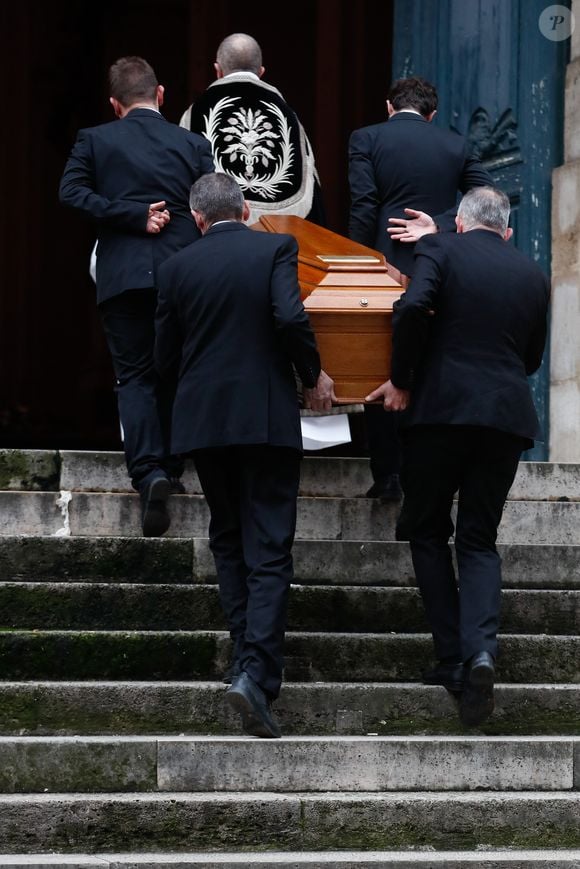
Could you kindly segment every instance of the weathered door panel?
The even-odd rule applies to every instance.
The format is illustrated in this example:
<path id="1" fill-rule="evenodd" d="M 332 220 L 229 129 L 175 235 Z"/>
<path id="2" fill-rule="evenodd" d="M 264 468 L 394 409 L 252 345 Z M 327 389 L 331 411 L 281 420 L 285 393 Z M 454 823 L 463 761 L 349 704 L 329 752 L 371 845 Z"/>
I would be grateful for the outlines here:
<path id="1" fill-rule="evenodd" d="M 490 170 L 496 184 L 511 196 L 514 242 L 518 248 L 535 259 L 549 275 L 550 269 L 551 172 L 563 162 L 563 103 L 565 70 L 569 54 L 569 40 L 554 41 L 543 35 L 539 26 L 539 16 L 549 4 L 543 0 L 395 0 L 393 63 L 393 78 L 410 75 L 420 75 L 435 83 L 439 94 L 439 109 L 434 123 L 455 129 L 468 137 L 472 149 Z M 533 393 L 545 436 L 524 458 L 544 461 L 548 455 L 549 347 L 541 368 L 531 379 Z"/>

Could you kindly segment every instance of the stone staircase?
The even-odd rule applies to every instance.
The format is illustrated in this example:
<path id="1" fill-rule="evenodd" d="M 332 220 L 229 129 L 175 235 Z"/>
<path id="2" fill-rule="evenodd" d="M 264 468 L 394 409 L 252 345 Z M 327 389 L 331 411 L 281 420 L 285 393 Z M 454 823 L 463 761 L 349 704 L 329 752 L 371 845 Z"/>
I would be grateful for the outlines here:
<path id="1" fill-rule="evenodd" d="M 496 712 L 480 730 L 462 729 L 453 699 L 442 688 L 422 686 L 421 673 L 431 662 L 432 648 L 405 543 L 393 542 L 397 508 L 360 497 L 370 483 L 366 459 L 308 456 L 303 462 L 294 584 L 291 594 L 285 684 L 275 710 L 285 736 L 272 742 L 241 736 L 238 718 L 224 707 L 221 676 L 230 654 L 206 538 L 208 513 L 192 467 L 185 477 L 188 494 L 171 499 L 172 527 L 166 539 L 141 539 L 138 497 L 129 491 L 121 454 L 0 450 L 0 867 L 205 867 L 211 869 L 330 867 L 423 867 L 506 869 L 580 867 L 580 466 L 522 462 L 504 513 L 499 540 L 505 567 Z"/>

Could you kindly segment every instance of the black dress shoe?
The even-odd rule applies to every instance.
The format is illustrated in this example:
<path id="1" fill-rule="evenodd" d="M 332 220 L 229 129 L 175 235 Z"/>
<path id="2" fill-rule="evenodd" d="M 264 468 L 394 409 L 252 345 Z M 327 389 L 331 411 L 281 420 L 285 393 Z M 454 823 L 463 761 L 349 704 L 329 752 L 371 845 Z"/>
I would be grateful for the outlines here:
<path id="1" fill-rule="evenodd" d="M 366 493 L 364 497 L 371 498 L 376 498 L 381 501 L 388 502 L 397 502 L 402 499 L 403 494 L 398 475 L 392 474 L 384 480 L 375 482 Z"/>
<path id="2" fill-rule="evenodd" d="M 171 485 L 169 479 L 164 475 L 159 475 L 146 485 L 140 494 L 142 507 L 142 523 L 143 537 L 155 537 L 162 536 L 168 529 L 170 525 L 170 519 L 167 509 L 167 501 L 171 493 Z"/>
<path id="3" fill-rule="evenodd" d="M 423 684 L 430 685 L 441 685 L 455 695 L 459 694 L 463 691 L 465 683 L 465 669 L 463 663 L 460 662 L 451 664 L 439 662 L 434 668 L 428 671 L 423 674 Z"/>
<path id="4" fill-rule="evenodd" d="M 226 691 L 225 699 L 229 706 L 241 714 L 243 730 L 246 734 L 266 738 L 279 738 L 282 734 L 272 715 L 269 703 L 264 692 L 244 670 Z"/>
<path id="5" fill-rule="evenodd" d="M 475 654 L 470 660 L 467 666 L 467 675 L 466 684 L 460 700 L 459 713 L 461 722 L 466 726 L 470 727 L 477 726 L 487 720 L 494 710 L 494 692 L 495 664 L 493 656 L 488 651 L 482 651 Z"/>

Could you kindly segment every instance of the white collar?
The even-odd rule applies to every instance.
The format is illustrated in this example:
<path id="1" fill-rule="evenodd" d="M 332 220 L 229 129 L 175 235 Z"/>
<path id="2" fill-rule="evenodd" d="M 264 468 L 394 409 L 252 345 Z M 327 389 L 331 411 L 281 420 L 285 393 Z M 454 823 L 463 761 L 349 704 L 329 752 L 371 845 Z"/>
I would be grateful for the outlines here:
<path id="1" fill-rule="evenodd" d="M 222 80 L 230 80 L 235 78 L 246 77 L 250 77 L 260 82 L 260 77 L 251 71 L 241 70 L 237 70 L 222 77 Z"/>
<path id="2" fill-rule="evenodd" d="M 241 222 L 233 218 L 229 219 L 225 219 L 217 221 L 211 224 L 212 225 L 208 228 L 210 229 L 218 225 L 231 222 L 236 223 L 237 223 Z"/>
<path id="3" fill-rule="evenodd" d="M 144 109 L 152 111 L 158 114 L 161 114 L 160 110 L 151 105 L 143 104 L 135 104 L 130 107 L 129 111 L 133 111 L 135 109 Z"/>

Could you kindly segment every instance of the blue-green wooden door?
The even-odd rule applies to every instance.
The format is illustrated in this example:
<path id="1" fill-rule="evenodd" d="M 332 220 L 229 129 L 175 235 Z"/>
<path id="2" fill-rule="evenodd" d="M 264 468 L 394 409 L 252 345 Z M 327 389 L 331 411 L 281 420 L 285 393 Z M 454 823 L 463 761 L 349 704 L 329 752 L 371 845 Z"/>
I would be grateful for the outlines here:
<path id="1" fill-rule="evenodd" d="M 395 0 L 393 59 L 393 78 L 411 75 L 421 75 L 436 85 L 439 95 L 439 109 L 434 123 L 455 129 L 468 137 L 472 152 L 477 154 L 490 171 L 496 184 L 510 196 L 515 245 L 535 260 L 550 274 L 551 207 L 551 173 L 563 160 L 563 104 L 565 71 L 569 55 L 569 39 L 550 40 L 541 31 L 538 18 L 550 3 L 537 0 Z M 545 438 L 524 456 L 528 459 L 546 460 L 548 456 L 549 345 L 541 369 L 530 379 Z"/>

